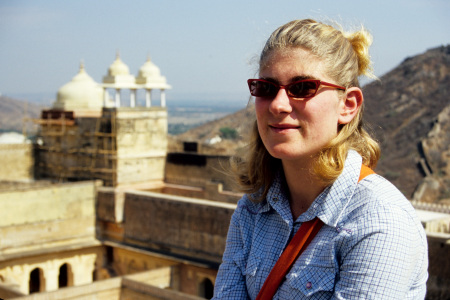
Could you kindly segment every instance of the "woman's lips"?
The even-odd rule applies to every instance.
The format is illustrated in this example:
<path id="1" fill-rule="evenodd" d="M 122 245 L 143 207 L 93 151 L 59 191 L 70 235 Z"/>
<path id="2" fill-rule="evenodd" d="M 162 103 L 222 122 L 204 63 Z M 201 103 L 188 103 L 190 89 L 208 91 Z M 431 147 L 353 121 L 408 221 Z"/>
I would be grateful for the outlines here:
<path id="1" fill-rule="evenodd" d="M 275 132 L 279 133 L 288 132 L 292 130 L 297 130 L 301 127 L 299 125 L 289 124 L 272 124 L 268 126 Z"/>

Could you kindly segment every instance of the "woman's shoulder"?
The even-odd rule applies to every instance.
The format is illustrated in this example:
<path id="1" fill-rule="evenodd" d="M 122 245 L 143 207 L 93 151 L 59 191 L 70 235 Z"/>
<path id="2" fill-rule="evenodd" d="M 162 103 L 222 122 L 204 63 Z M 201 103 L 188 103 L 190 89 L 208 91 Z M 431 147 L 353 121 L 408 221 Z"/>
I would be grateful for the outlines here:
<path id="1" fill-rule="evenodd" d="M 347 221 L 362 221 L 371 219 L 375 219 L 381 225 L 391 226 L 396 223 L 403 222 L 421 227 L 420 222 L 411 203 L 393 184 L 383 177 L 377 174 L 374 174 L 367 177 L 358 183 L 354 193 L 346 209 L 346 216 Z"/>

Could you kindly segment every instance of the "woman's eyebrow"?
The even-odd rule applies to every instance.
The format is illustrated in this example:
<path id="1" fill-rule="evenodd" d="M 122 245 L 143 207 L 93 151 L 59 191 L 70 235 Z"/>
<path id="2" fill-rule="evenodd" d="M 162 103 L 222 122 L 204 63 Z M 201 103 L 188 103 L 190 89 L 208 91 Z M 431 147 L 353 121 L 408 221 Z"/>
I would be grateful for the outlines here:
<path id="1" fill-rule="evenodd" d="M 301 76 L 297 76 L 291 79 L 291 83 L 292 82 L 303 80 L 317 79 L 316 77 L 309 75 L 299 75 Z"/>
<path id="2" fill-rule="evenodd" d="M 292 83 L 297 81 L 304 80 L 312 79 L 316 80 L 317 78 L 313 76 L 309 75 L 299 75 L 294 77 L 289 80 L 289 83 Z M 269 77 L 260 77 L 260 79 L 261 79 L 279 84 L 279 81 L 273 78 Z"/>

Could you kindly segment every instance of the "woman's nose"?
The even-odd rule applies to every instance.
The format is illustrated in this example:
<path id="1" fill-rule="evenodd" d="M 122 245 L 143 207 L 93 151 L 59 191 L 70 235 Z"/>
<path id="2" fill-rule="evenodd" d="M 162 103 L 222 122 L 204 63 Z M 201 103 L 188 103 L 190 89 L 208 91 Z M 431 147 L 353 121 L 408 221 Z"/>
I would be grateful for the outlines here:
<path id="1" fill-rule="evenodd" d="M 284 88 L 280 88 L 277 94 L 270 104 L 270 111 L 274 114 L 286 113 L 290 113 L 292 111 L 292 107 L 290 101 L 290 100 L 285 89 Z"/>

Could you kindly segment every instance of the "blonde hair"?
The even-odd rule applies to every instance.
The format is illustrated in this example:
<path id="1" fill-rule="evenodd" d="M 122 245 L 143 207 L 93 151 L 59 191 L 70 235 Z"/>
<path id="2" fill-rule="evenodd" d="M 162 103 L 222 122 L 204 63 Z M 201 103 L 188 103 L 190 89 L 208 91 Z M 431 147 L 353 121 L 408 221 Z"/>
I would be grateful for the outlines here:
<path id="1" fill-rule="evenodd" d="M 353 33 L 347 33 L 328 25 L 309 19 L 292 21 L 280 27 L 273 32 L 267 41 L 262 51 L 259 62 L 260 68 L 266 64 L 270 53 L 278 51 L 300 47 L 309 51 L 320 59 L 325 66 L 326 74 L 338 84 L 347 88 L 359 86 L 358 76 L 365 75 L 369 77 L 376 78 L 373 74 L 368 49 L 372 42 L 371 34 L 363 28 Z M 363 129 L 362 106 L 352 121 L 347 124 L 340 125 L 338 135 L 319 153 L 314 166 L 314 171 L 317 178 L 327 185 L 332 184 L 342 172 L 345 160 L 349 149 L 354 149 L 362 156 L 364 164 L 372 168 L 375 167 L 380 155 L 380 149 L 378 143 Z M 260 192 L 260 196 L 257 200 L 261 200 L 265 198 L 276 173 L 281 167 L 281 161 L 271 156 L 261 141 L 255 120 L 247 151 L 246 156 L 232 163 L 233 170 L 237 177 L 237 181 L 242 191 L 250 194 Z"/>

